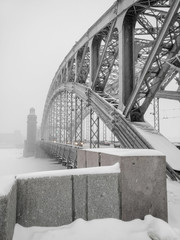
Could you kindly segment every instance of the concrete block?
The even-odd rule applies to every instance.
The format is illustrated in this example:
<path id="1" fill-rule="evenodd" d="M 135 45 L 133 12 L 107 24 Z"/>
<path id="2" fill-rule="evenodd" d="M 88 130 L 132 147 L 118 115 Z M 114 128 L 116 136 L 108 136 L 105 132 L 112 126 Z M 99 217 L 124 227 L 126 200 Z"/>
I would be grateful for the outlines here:
<path id="1" fill-rule="evenodd" d="M 87 167 L 98 167 L 99 165 L 99 152 L 90 151 L 86 151 L 86 155 Z"/>
<path id="2" fill-rule="evenodd" d="M 72 176 L 73 182 L 73 203 L 74 201 L 73 208 L 73 220 L 75 220 L 79 218 L 84 218 L 82 219 L 87 220 L 87 176 L 85 175 L 81 175 L 77 176 Z"/>
<path id="3" fill-rule="evenodd" d="M 63 176 L 61 177 L 45 177 L 26 179 L 18 179 L 18 191 L 17 214 L 17 222 L 23 226 L 27 227 L 34 226 L 58 226 L 68 224 L 72 222 L 72 181 L 71 176 Z"/>
<path id="4" fill-rule="evenodd" d="M 8 195 L 4 196 L 0 196 L 0 239 L 3 240 L 12 240 L 14 231 L 14 229 L 16 222 L 16 194 L 17 188 L 16 181 Z"/>
<path id="5" fill-rule="evenodd" d="M 149 214 L 167 221 L 167 201 L 166 178 L 166 163 L 165 156 L 161 153 L 155 150 L 151 149 L 115 149 L 104 148 L 91 150 L 86 149 L 86 161 L 88 162 L 87 166 L 92 167 L 96 165 L 99 160 L 99 165 L 103 166 L 112 165 L 118 162 L 120 163 L 121 175 L 120 173 L 121 179 L 121 209 L 122 207 L 121 215 L 121 219 L 127 221 L 137 218 L 143 219 L 145 215 Z M 99 158 L 97 162 L 97 155 Z"/>
<path id="6" fill-rule="evenodd" d="M 88 215 L 88 220 L 104 218 L 115 218 L 119 219 L 120 215 L 120 195 L 119 178 L 119 174 L 114 173 L 114 174 L 89 175 L 88 174 L 87 181 L 87 187 L 88 185 L 87 194 L 88 203 L 87 207 Z"/>
<path id="7" fill-rule="evenodd" d="M 115 155 L 103 153 L 101 153 L 101 157 L 100 164 L 102 166 L 106 166 L 113 165 L 118 162 L 120 163 L 121 159 L 122 158 L 118 155 Z"/>
<path id="8" fill-rule="evenodd" d="M 86 158 L 86 152 L 87 151 L 83 150 L 78 149 L 77 152 L 77 168 L 83 168 L 87 167 Z"/>
<path id="9" fill-rule="evenodd" d="M 167 221 L 167 202 L 166 179 L 166 162 L 164 156 L 139 156 L 134 157 L 123 157 L 121 160 L 121 198 L 122 212 L 121 219 L 127 221 L 137 218 L 143 219 L 145 215 L 149 214 Z"/>

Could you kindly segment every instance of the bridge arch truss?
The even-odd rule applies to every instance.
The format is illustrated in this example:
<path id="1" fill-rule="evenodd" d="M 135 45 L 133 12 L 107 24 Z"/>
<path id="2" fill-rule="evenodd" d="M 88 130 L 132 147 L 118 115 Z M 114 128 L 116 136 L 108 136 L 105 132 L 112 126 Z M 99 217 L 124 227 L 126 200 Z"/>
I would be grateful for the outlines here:
<path id="1" fill-rule="evenodd" d="M 91 134 L 90 139 L 92 147 L 97 147 L 99 139 L 98 131 L 99 131 L 98 119 L 100 118 L 117 139 L 122 147 L 129 148 L 152 148 L 151 144 L 141 135 L 134 129 L 132 122 L 143 122 L 145 112 L 154 98 L 166 98 L 180 101 L 180 84 L 179 77 L 180 61 L 178 57 L 180 49 L 180 15 L 179 10 L 180 4 L 180 0 L 117 0 L 107 11 L 82 37 L 72 48 L 59 67 L 52 81 L 47 97 L 44 110 L 41 128 L 43 140 L 52 141 L 69 144 L 82 141 L 83 127 L 83 121 L 89 114 L 91 123 L 89 125 Z M 166 88 L 173 80 L 177 85 L 176 91 L 167 91 Z M 92 114 L 96 114 L 95 119 Z"/>

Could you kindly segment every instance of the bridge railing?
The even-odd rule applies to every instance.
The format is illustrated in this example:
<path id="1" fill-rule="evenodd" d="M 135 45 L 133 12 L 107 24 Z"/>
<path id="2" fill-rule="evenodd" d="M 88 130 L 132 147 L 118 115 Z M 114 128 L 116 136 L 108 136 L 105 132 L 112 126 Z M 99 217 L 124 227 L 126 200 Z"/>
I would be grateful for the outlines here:
<path id="1" fill-rule="evenodd" d="M 58 143 L 53 141 L 40 141 L 39 145 L 49 157 L 54 158 L 61 164 L 66 167 L 71 169 L 72 168 L 77 168 L 77 150 L 82 148 L 83 147 L 67 144 Z"/>

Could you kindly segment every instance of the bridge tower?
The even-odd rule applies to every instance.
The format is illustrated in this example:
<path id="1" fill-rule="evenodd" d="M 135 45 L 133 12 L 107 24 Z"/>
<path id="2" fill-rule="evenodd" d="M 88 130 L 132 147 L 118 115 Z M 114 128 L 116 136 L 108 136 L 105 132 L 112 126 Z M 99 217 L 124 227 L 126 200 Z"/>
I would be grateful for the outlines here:
<path id="1" fill-rule="evenodd" d="M 35 109 L 31 107 L 29 115 L 27 117 L 27 139 L 25 140 L 24 147 L 24 154 L 23 152 L 24 157 L 34 156 L 33 155 L 35 154 L 36 142 L 36 134 L 37 126 L 36 128 L 37 122 L 37 117 L 35 113 Z"/>

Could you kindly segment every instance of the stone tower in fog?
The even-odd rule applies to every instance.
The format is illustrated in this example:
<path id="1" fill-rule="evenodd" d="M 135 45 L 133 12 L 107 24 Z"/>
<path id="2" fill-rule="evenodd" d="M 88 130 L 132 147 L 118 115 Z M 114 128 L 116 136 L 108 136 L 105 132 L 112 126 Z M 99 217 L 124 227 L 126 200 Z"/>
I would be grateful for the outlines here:
<path id="1" fill-rule="evenodd" d="M 36 135 L 37 125 L 36 127 L 37 123 L 37 117 L 35 113 L 35 109 L 31 107 L 29 115 L 27 117 L 27 138 L 24 145 L 24 157 L 33 156 L 35 154 L 36 144 Z"/>

